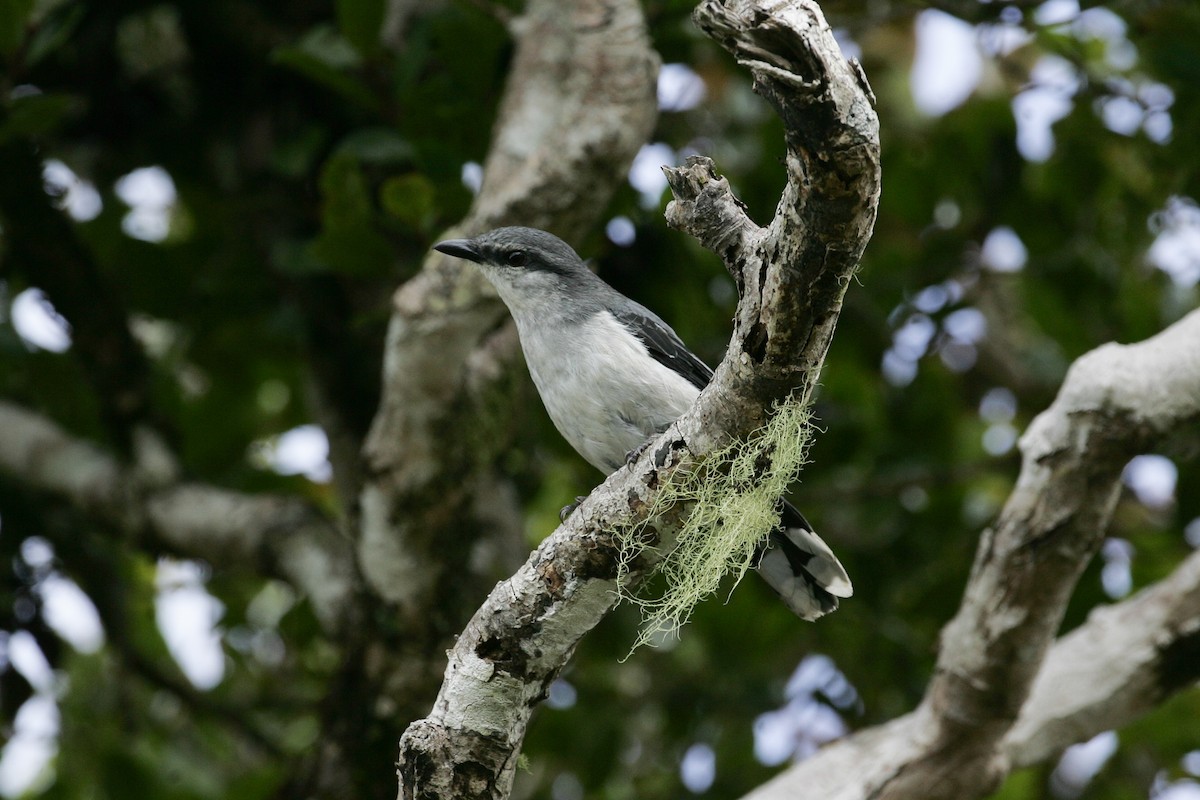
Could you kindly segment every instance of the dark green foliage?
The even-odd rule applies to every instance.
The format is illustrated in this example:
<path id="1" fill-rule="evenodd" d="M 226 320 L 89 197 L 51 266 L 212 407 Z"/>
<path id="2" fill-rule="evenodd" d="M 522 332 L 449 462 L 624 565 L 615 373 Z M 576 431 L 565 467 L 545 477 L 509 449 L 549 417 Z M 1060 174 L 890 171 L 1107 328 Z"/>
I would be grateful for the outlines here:
<path id="1" fill-rule="evenodd" d="M 775 772 L 754 758 L 752 723 L 780 705 L 790 672 L 806 654 L 829 654 L 862 698 L 860 710 L 842 713 L 850 728 L 879 723 L 915 707 L 930 676 L 939 630 L 956 609 L 979 533 L 1000 508 L 1019 468 L 1015 452 L 987 453 L 979 402 L 997 386 L 1012 391 L 1018 432 L 1052 400 L 1069 361 L 1108 340 L 1131 342 L 1153 334 L 1197 304 L 1197 287 L 1176 286 L 1145 258 L 1155 232 L 1147 222 L 1175 195 L 1200 197 L 1200 11 L 1194 3 L 1121 4 L 1138 59 L 1128 70 L 1107 66 L 1098 45 L 1057 29 L 1037 31 L 965 104 L 936 119 L 915 112 L 908 87 L 915 5 L 883 2 L 828 9 L 860 45 L 882 118 L 884 191 L 875 236 L 844 308 L 814 411 L 819 432 L 793 499 L 845 562 L 857 594 L 817 625 L 799 623 L 755 577 L 700 607 L 678 642 L 622 661 L 636 635 L 637 613 L 623 606 L 586 638 L 564 678 L 576 692 L 574 706 L 539 710 L 524 749 L 530 768 L 517 777 L 520 796 L 548 798 L 560 773 L 573 772 L 587 797 L 685 797 L 678 762 L 696 741 L 716 752 L 715 797 L 739 796 Z M 364 437 L 375 409 L 390 295 L 472 200 L 460 177 L 464 162 L 482 162 L 512 48 L 502 26 L 473 3 L 443 4 L 410 20 L 399 44 L 383 39 L 384 0 L 163 2 L 0 1 L 0 181 L 54 158 L 96 187 L 104 208 L 94 219 L 65 223 L 48 196 L 28 190 L 0 207 L 0 393 L 115 453 L 127 452 L 131 427 L 146 421 L 165 431 L 189 478 L 237 490 L 294 492 L 339 511 L 330 487 L 275 474 L 248 455 L 256 443 L 317 419 L 314 391 L 351 437 Z M 0 479 L 1 629 L 30 631 L 65 679 L 55 779 L 44 795 L 57 798 L 260 798 L 299 795 L 290 768 L 322 740 L 317 706 L 355 696 L 345 720 L 364 725 L 373 687 L 339 684 L 345 666 L 300 597 L 263 619 L 260 597 L 279 588 L 252 565 L 213 575 L 206 588 L 224 603 L 225 680 L 211 692 L 193 689 L 168 654 L 154 620 L 154 546 L 109 530 L 6 477 Z M 782 128 L 737 66 L 689 24 L 690 3 L 654 1 L 645 6 L 664 63 L 687 62 L 708 84 L 701 106 L 662 114 L 655 140 L 711 154 L 761 224 L 768 222 L 784 182 Z M 721 359 L 736 298 L 719 260 L 666 225 L 625 186 L 605 217 L 628 216 L 637 232 L 633 247 L 615 246 L 598 228 L 582 250 L 613 285 L 659 312 L 709 364 Z M 1144 797 L 1156 774 L 1181 779 L 1179 757 L 1200 747 L 1200 700 L 1192 688 L 1121 734 L 1121 748 L 1083 797 L 1107 800 Z M 530 390 L 514 449 L 501 464 L 525 502 L 531 544 L 554 528 L 558 508 L 599 482 L 547 423 Z M 1200 514 L 1200 468 L 1180 458 L 1175 503 L 1158 510 L 1124 497 L 1109 535 L 1132 541 L 1134 589 L 1164 577 L 1189 551 L 1180 531 Z M 54 545 L 54 568 L 80 585 L 100 610 L 108 639 L 99 653 L 78 654 L 43 622 L 20 543 L 35 535 Z M 1067 58 L 1082 84 L 1069 113 L 1052 127 L 1057 147 L 1045 163 L 1027 162 L 1018 149 L 1011 103 L 1041 53 Z M 143 242 L 126 235 L 115 181 L 137 168 L 158 165 L 170 175 L 178 195 L 164 240 Z M 1164 142 L 1109 131 L 1094 109 L 1129 79 L 1170 87 L 1172 132 Z M 8 304 L 28 287 L 41 287 L 76 328 L 77 346 L 62 354 L 31 349 L 15 333 Z M 935 332 L 910 384 L 889 383 L 880 368 L 895 331 L 916 314 Z M 354 781 L 388 797 L 396 731 L 366 731 Z M 969 368 L 947 367 L 950 315 L 968 307 L 982 310 L 988 329 Z M 998 225 L 1011 227 L 1029 252 L 1023 270 L 1005 274 L 980 267 L 980 244 Z M 1065 624 L 1073 628 L 1105 597 L 1096 564 L 1085 573 Z M 1046 767 L 1013 774 L 998 797 L 1049 797 Z M 0 671 L 0 710 L 8 726 L 31 689 L 11 668 Z M 126 315 L 134 335 L 92 339 L 85 326 Z M 118 363 L 130 403 L 116 403 L 96 364 Z M 1177 668 L 1198 658 L 1193 638 L 1170 659 L 1163 686 L 1178 688 Z M 960 292 L 934 310 L 918 311 L 915 298 L 931 285 Z M 26 255 L 28 242 L 54 246 L 56 273 Z M 996 3 L 968 12 L 995 16 Z"/>

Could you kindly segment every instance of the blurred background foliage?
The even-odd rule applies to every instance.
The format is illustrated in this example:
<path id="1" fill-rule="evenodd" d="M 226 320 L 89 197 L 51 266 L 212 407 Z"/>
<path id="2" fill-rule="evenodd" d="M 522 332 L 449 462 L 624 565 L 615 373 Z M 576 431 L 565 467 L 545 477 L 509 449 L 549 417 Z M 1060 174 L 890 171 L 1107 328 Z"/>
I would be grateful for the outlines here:
<path id="1" fill-rule="evenodd" d="M 827 5 L 844 50 L 861 58 L 879 100 L 885 184 L 876 233 L 847 299 L 815 409 L 821 430 L 794 499 L 843 558 L 858 591 L 832 618 L 802 625 L 752 576 L 730 596 L 705 603 L 679 637 L 620 661 L 635 636 L 636 611 L 623 606 L 588 637 L 532 724 L 516 796 L 536 798 L 738 796 L 825 740 L 912 709 L 930 676 L 939 628 L 955 611 L 979 533 L 1002 505 L 1019 468 L 1015 437 L 1052 399 L 1070 361 L 1104 342 L 1145 339 L 1196 306 L 1199 273 L 1200 7 L 1193 2 L 918 3 L 878 0 Z M 129 448 L 88 378 L 88 341 L 106 314 L 121 310 L 150 367 L 140 410 L 169 432 L 189 477 L 238 490 L 294 492 L 336 512 L 313 387 L 335 387 L 342 421 L 361 437 L 375 408 L 390 293 L 470 205 L 512 46 L 499 21 L 516 3 L 429 2 L 396 30 L 384 0 L 274 1 L 6 0 L 0 4 L 0 179 L 14 192 L 32 163 L 112 299 L 88 293 L 89 283 L 17 257 L 17 231 L 56 231 L 36 190 L 0 220 L 0 392 L 117 453 Z M 0 711 L 7 740 L 0 763 L 0 793 L 61 798 L 262 798 L 281 791 L 291 759 L 320 741 L 314 709 L 339 658 L 291 588 L 246 570 L 216 573 L 123 536 L 1 479 Z M 662 62 L 659 127 L 583 252 L 610 283 L 659 312 L 710 363 L 722 357 L 736 296 L 717 259 L 662 223 L 666 194 L 657 167 L 695 151 L 713 156 L 760 223 L 769 219 L 783 183 L 781 127 L 740 68 L 693 27 L 687 1 L 651 0 L 644 7 Z M 1200 694 L 1193 687 L 1127 730 L 1100 737 L 1055 763 L 1014 774 L 997 796 L 1113 799 L 1200 791 Z M 1104 555 L 1085 573 L 1064 625 L 1165 575 L 1200 539 L 1200 467 L 1161 453 L 1134 460 Z M 504 466 L 525 494 L 530 546 L 554 528 L 559 507 L 600 479 L 561 441 L 534 402 Z M 391 773 L 388 760 L 358 766 Z"/>

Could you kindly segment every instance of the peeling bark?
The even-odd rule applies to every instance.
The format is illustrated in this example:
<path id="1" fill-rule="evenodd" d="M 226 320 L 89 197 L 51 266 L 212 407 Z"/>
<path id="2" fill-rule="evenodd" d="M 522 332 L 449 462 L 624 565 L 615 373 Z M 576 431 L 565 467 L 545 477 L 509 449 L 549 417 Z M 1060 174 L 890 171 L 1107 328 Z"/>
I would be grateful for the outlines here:
<path id="1" fill-rule="evenodd" d="M 1023 464 L 1018 482 L 994 526 L 983 533 L 960 610 L 942 632 L 937 668 L 921 706 L 909 715 L 841 740 L 747 795 L 755 800 L 794 797 L 801 789 L 826 798 L 966 798 L 987 796 L 1014 767 L 1046 759 L 1067 746 L 1136 717 L 1200 676 L 1200 661 L 1175 656 L 1194 652 L 1200 610 L 1198 558 L 1192 555 L 1169 579 L 1122 603 L 1094 613 L 1086 624 L 1056 644 L 1052 641 L 1078 576 L 1099 547 L 1116 501 L 1122 468 L 1129 458 L 1182 435 L 1193 436 L 1200 417 L 1200 311 L 1195 311 L 1158 335 L 1135 345 L 1107 344 L 1083 356 L 1071 368 L 1054 404 L 1033 421 L 1021 440 Z"/>
<path id="2" fill-rule="evenodd" d="M 327 731 L 312 772 L 297 768 L 296 790 L 344 797 L 351 749 L 385 712 L 402 725 L 429 693 L 453 612 L 430 618 L 442 599 L 464 596 L 466 556 L 483 531 L 511 525 L 516 503 L 487 465 L 504 440 L 461 437 L 490 408 L 497 429 L 514 414 L 516 344 L 501 307 L 475 272 L 434 253 L 419 275 L 398 291 L 388 336 L 382 403 L 366 446 L 360 529 L 354 542 L 315 509 L 293 498 L 244 494 L 182 480 L 170 450 L 148 430 L 144 364 L 118 306 L 73 288 L 100 316 L 55 298 L 75 326 L 96 385 L 113 387 L 106 412 L 121 458 L 78 439 L 35 412 L 0 401 L 0 473 L 162 548 L 222 565 L 254 562 L 304 591 L 330 639 L 354 639 L 338 692 L 323 717 Z M 742 295 L 729 352 L 699 403 L 634 466 L 618 471 L 509 579 L 496 587 L 454 645 L 436 706 L 403 737 L 401 763 L 402 797 L 505 797 L 530 715 L 579 642 L 614 604 L 618 552 L 612 533 L 642 521 L 665 474 L 760 426 L 777 399 L 808 396 L 816 382 L 847 286 L 873 226 L 879 189 L 878 126 L 862 69 L 842 59 L 816 4 L 802 0 L 708 0 L 696 12 L 701 27 L 735 55 L 785 122 L 788 182 L 770 225 L 756 226 L 709 161 L 697 160 L 668 173 L 675 196 L 667 220 L 719 253 Z M 1130 456 L 1168 441 L 1195 441 L 1200 412 L 1200 311 L 1141 345 L 1103 347 L 1076 362 L 1054 404 L 1025 433 L 1022 475 L 1003 513 L 982 539 L 961 609 L 943 633 L 937 669 L 924 702 L 910 714 L 840 741 L 755 791 L 752 797 L 967 797 L 985 794 L 1012 768 L 1043 761 L 1071 743 L 1129 721 L 1200 678 L 1200 556 L 1192 555 L 1168 578 L 1131 599 L 1097 610 L 1083 626 L 1054 642 L 1064 605 L 1110 519 L 1121 467 Z M 655 58 L 634 0 L 531 0 L 523 17 L 506 20 L 518 44 L 478 202 L 459 230 L 465 235 L 507 223 L 537 225 L 576 241 L 591 227 L 653 124 Z M 399 609 L 401 641 L 376 641 L 365 627 L 364 598 L 373 594 Z M 669 543 L 682 509 L 654 521 L 647 534 Z M 628 574 L 632 587 L 653 563 L 648 554 Z M 65 250 L 69 276 L 89 267 Z M 24 190 L 5 196 L 11 209 L 33 196 Z"/>
<path id="3" fill-rule="evenodd" d="M 440 639 L 452 630 L 420 631 L 430 605 L 450 595 L 462 597 L 462 582 L 469 572 L 464 555 L 486 527 L 471 516 L 469 498 L 495 481 L 489 465 L 507 440 L 464 437 L 482 414 L 512 418 L 520 393 L 502 388 L 516 370 L 517 350 L 514 336 L 481 346 L 486 334 L 502 320 L 505 310 L 477 272 L 437 252 L 429 254 L 421 273 L 398 290 L 386 342 L 383 398 L 363 452 L 370 472 L 361 499 L 360 558 L 373 591 L 398 606 L 418 637 Z M 592 227 L 651 128 L 656 114 L 654 89 L 657 66 L 638 4 L 632 0 L 587 0 L 565 6 L 552 0 L 534 0 L 511 26 L 517 46 L 477 202 L 457 231 L 468 235 L 507 223 L 547 227 L 574 241 Z M 515 529 L 519 514 L 510 507 L 507 527 Z M 458 558 L 446 550 L 447 541 L 459 542 Z M 455 584 L 454 593 L 438 587 L 445 579 Z"/>
<path id="4" fill-rule="evenodd" d="M 784 43 L 766 62 L 753 62 L 757 85 L 791 125 L 820 120 L 821 129 L 805 134 L 789 131 L 789 185 L 770 228 L 755 227 L 707 159 L 696 159 L 680 170 L 666 170 L 677 200 L 667 209 L 670 223 L 691 233 L 723 257 L 742 290 L 732 343 L 713 380 L 695 405 L 632 465 L 616 472 L 538 549 L 513 577 L 497 586 L 456 641 L 437 702 L 427 718 L 411 725 L 401 741 L 400 773 L 402 798 L 450 798 L 462 796 L 461 764 L 490 769 L 487 773 L 472 772 L 471 797 L 505 798 L 509 795 L 518 754 L 530 715 L 581 639 L 615 605 L 619 553 L 612 533 L 646 521 L 652 544 L 622 578 L 627 589 L 635 588 L 678 531 L 684 509 L 674 509 L 651 522 L 645 519 L 665 475 L 760 427 L 776 402 L 794 396 L 806 398 L 816 383 L 845 289 L 872 230 L 879 191 L 878 127 L 861 74 L 841 56 L 817 5 L 810 3 L 709 3 L 697 10 L 697 20 L 735 54 L 762 52 L 762 42 Z M 829 136 L 840 144 L 836 154 L 818 152 Z"/>
<path id="5" fill-rule="evenodd" d="M 503 798 L 510 793 L 517 759 L 529 719 L 581 639 L 617 602 L 618 547 L 611 530 L 634 520 L 631 505 L 644 511 L 659 469 L 644 463 L 638 470 L 621 470 L 610 477 L 558 531 L 546 539 L 513 577 L 497 585 L 454 644 L 438 698 L 428 717 L 409 726 L 401 742 L 400 770 L 401 798 L 460 798 L 461 764 L 492 765 L 474 797 Z M 628 580 L 636 582 L 651 562 L 634 564 Z"/>
<path id="6" fill-rule="evenodd" d="M 356 547 L 369 591 L 394 608 L 396 625 L 389 643 L 371 643 L 386 674 L 392 724 L 401 728 L 427 711 L 437 688 L 447 645 L 495 580 L 495 570 L 477 569 L 481 554 L 502 559 L 506 571 L 526 553 L 515 491 L 492 465 L 511 440 L 512 425 L 528 392 L 515 332 L 501 324 L 505 309 L 475 269 L 432 251 L 419 274 L 397 289 L 386 339 L 381 403 L 364 446 L 365 479 L 360 498 Z M 505 224 L 537 225 L 575 241 L 593 227 L 652 128 L 657 113 L 655 87 L 658 63 L 637 0 L 582 0 L 565 5 L 553 0 L 531 0 L 520 17 L 506 21 L 517 45 L 494 127 L 480 194 L 456 233 L 472 234 Z"/>
<path id="7" fill-rule="evenodd" d="M 737 283 L 740 297 L 729 354 L 718 368 L 715 383 L 728 388 L 723 392 L 706 391 L 699 401 L 701 426 L 683 430 L 688 443 L 705 447 L 708 436 L 741 436 L 761 426 L 772 401 L 790 396 L 806 401 L 816 382 L 840 312 L 844 294 L 873 230 L 880 191 L 879 130 L 873 96 L 857 63 L 844 58 L 817 4 L 806 0 L 717 1 L 702 2 L 694 14 L 700 27 L 752 71 L 755 90 L 769 101 L 785 124 L 787 182 L 770 224 L 762 229 L 754 224 L 707 159 L 690 159 L 683 169 L 667 171 L 676 199 L 667 208 L 667 223 L 692 235 L 721 258 Z"/>
<path id="8" fill-rule="evenodd" d="M 1189 556 L 1170 576 L 1122 602 L 1095 609 L 1084 624 L 1058 640 L 1049 651 L 1017 720 L 1003 741 L 1004 756 L 1014 768 L 1036 764 L 1053 757 L 1068 746 L 1132 722 L 1176 692 L 1194 685 L 1200 678 L 1200 551 Z"/>

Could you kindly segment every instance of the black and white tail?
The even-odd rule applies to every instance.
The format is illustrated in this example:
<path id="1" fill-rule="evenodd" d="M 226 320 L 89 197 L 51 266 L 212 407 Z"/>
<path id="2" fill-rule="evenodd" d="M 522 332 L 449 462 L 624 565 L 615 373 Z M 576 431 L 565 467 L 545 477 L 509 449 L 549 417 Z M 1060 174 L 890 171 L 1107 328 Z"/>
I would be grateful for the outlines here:
<path id="1" fill-rule="evenodd" d="M 757 571 L 794 613 L 806 620 L 812 621 L 836 609 L 838 605 L 838 599 L 852 597 L 853 589 L 846 571 L 826 543 L 813 531 L 812 527 L 795 507 L 783 501 L 780 527 L 772 532 L 769 539 L 760 549 L 757 562 Z"/>

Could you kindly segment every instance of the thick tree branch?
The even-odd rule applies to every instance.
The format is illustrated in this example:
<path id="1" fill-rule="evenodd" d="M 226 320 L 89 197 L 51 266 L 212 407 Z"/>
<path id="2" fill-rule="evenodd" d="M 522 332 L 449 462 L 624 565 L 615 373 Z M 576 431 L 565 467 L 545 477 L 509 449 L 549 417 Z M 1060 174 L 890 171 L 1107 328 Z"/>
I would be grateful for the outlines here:
<path id="1" fill-rule="evenodd" d="M 635 467 L 615 472 L 556 533 L 547 538 L 513 577 L 497 585 L 454 644 L 438 699 L 428 717 L 411 725 L 401 741 L 401 798 L 507 798 L 529 717 L 582 638 L 617 603 L 620 550 L 613 530 L 636 523 L 649 507 L 660 477 L 679 463 L 655 466 L 644 458 Z M 648 553 L 622 579 L 634 586 L 654 560 Z M 660 535 L 667 536 L 680 522 L 677 514 L 657 522 Z"/>
<path id="2" fill-rule="evenodd" d="M 421 272 L 397 291 L 386 340 L 381 403 L 364 447 L 366 482 L 360 497 L 359 559 L 371 589 L 399 610 L 398 640 L 412 657 L 398 663 L 395 685 L 407 686 L 395 719 L 403 725 L 425 712 L 436 688 L 445 646 L 496 579 L 492 572 L 473 570 L 474 556 L 485 534 L 493 551 L 506 551 L 507 541 L 520 542 L 520 515 L 513 492 L 492 466 L 509 439 L 526 390 L 514 334 L 495 330 L 505 316 L 503 307 L 475 269 L 435 252 L 427 258 Z M 507 223 L 540 226 L 577 241 L 596 221 L 652 128 L 656 113 L 655 79 L 658 60 L 651 47 L 637 0 L 586 0 L 565 4 L 552 0 L 530 0 L 522 16 L 508 24 L 517 43 L 476 203 L 457 231 L 468 235 Z"/>
<path id="3" fill-rule="evenodd" d="M 614 473 L 563 526 L 540 546 L 515 576 L 497 586 L 455 643 L 439 697 L 429 717 L 410 726 L 401 744 L 401 797 L 507 797 L 529 716 L 582 638 L 615 605 L 619 552 L 614 532 L 644 521 L 662 482 L 671 471 L 693 463 L 720 444 L 758 428 L 776 401 L 810 394 L 829 342 L 844 291 L 873 224 L 879 186 L 878 127 L 860 76 L 840 55 L 815 3 L 740 4 L 726 19 L 722 43 L 731 50 L 765 35 L 784 43 L 770 73 L 757 84 L 793 125 L 821 120 L 829 129 L 810 135 L 788 132 L 790 189 L 770 230 L 754 228 L 706 160 L 668 174 L 678 196 L 669 213 L 672 224 L 689 229 L 724 256 L 742 291 L 733 342 L 713 381 L 695 406 L 631 467 Z M 635 587 L 678 529 L 684 509 L 675 508 L 654 521 L 643 532 L 657 548 L 647 549 L 622 577 L 626 588 Z M 835 153 L 818 154 L 809 148 L 828 134 L 842 144 Z M 803 71 L 811 83 L 798 90 L 787 69 Z M 714 2 L 696 13 L 702 21 L 723 13 Z M 806 105 L 808 115 L 789 113 L 794 104 Z"/>
<path id="4" fill-rule="evenodd" d="M 1013 767 L 1029 766 L 1053 757 L 1072 744 L 1086 740 L 1103 731 L 1117 729 L 1147 713 L 1172 694 L 1200 681 L 1200 550 L 1189 556 L 1171 575 L 1122 602 L 1094 610 L 1085 624 L 1058 640 L 1048 654 L 1017 721 L 1003 741 L 1004 754 Z"/>
<path id="5" fill-rule="evenodd" d="M 1004 740 L 1002 756 L 1012 768 L 1031 766 L 1052 758 L 1071 745 L 1126 724 L 1149 712 L 1171 694 L 1200 680 L 1200 553 L 1191 554 L 1172 575 L 1123 602 L 1095 610 L 1084 625 L 1058 640 L 1050 650 L 1018 720 Z M 852 798 L 869 795 L 855 780 L 861 766 L 882 758 L 894 763 L 931 743 L 924 734 L 929 728 L 928 719 L 916 712 L 879 726 L 864 730 L 829 747 L 748 794 L 745 800 L 792 800 L 802 791 L 821 797 Z"/>
<path id="6" fill-rule="evenodd" d="M 288 580 L 311 599 L 315 613 L 326 632 L 335 638 L 358 624 L 362 612 L 358 602 L 358 581 L 351 544 L 330 522 L 305 503 L 294 498 L 265 495 L 248 495 L 205 485 L 181 481 L 149 445 L 138 448 L 144 456 L 130 468 L 89 443 L 74 438 L 50 420 L 20 407 L 0 400 L 0 471 L 30 489 L 53 495 L 124 530 L 151 536 L 160 544 L 187 555 L 221 565 L 258 564 Z"/>
<path id="7" fill-rule="evenodd" d="M 1018 482 L 994 528 L 984 533 L 960 611 L 944 630 L 937 668 L 924 703 L 937 719 L 941 744 L 974 742 L 980 755 L 970 771 L 956 758 L 933 754 L 931 767 L 952 771 L 964 788 L 993 786 L 1003 775 L 1004 764 L 981 755 L 992 751 L 1016 717 L 1056 630 L 1078 577 L 1101 542 L 1119 494 L 1121 472 L 1128 459 L 1200 420 L 1200 313 L 1194 313 L 1159 335 L 1133 346 L 1107 345 L 1080 358 L 1072 367 L 1054 404 L 1034 421 L 1022 438 L 1023 467 Z"/>
<path id="8" fill-rule="evenodd" d="M 511 343 L 482 361 L 474 355 L 486 333 L 502 319 L 503 309 L 477 272 L 439 253 L 431 253 L 420 274 L 398 290 L 386 344 L 382 401 L 364 450 L 370 476 L 362 496 L 361 554 L 368 581 L 381 596 L 401 606 L 409 619 L 427 618 L 426 606 L 444 592 L 436 589 L 444 571 L 465 573 L 465 559 L 447 551 L 447 541 L 457 541 L 464 554 L 480 528 L 471 522 L 469 498 L 503 440 L 491 443 L 451 433 L 475 429 L 483 412 L 511 418 L 516 399 L 502 378 L 477 381 L 474 375 L 511 376 L 517 355 Z M 658 61 L 650 47 L 639 5 L 633 0 L 586 0 L 564 6 L 554 0 L 533 0 L 513 26 L 517 46 L 476 204 L 458 230 L 469 235 L 503 224 L 539 225 L 575 239 L 592 226 L 652 126 L 655 115 L 654 76 Z"/>
<path id="9" fill-rule="evenodd" d="M 1024 462 L 1018 482 L 994 527 L 984 532 L 960 610 L 943 631 L 936 672 L 921 706 L 910 715 L 841 740 L 750 794 L 757 800 L 795 796 L 801 787 L 817 796 L 843 798 L 963 798 L 987 795 L 1016 763 L 1022 765 L 1068 744 L 1067 732 L 1084 732 L 1072 725 L 1108 725 L 1138 711 L 1148 694 L 1130 674 L 1138 664 L 1122 665 L 1113 676 L 1130 698 L 1089 719 L 1086 712 L 1101 702 L 1097 686 L 1076 679 L 1071 695 L 1047 701 L 1047 692 L 1061 689 L 1066 673 L 1081 678 L 1079 654 L 1111 652 L 1126 642 L 1132 648 L 1162 648 L 1162 654 L 1130 657 L 1163 667 L 1196 647 L 1195 556 L 1164 584 L 1110 610 L 1098 612 L 1080 631 L 1065 638 L 1043 664 L 1078 576 L 1102 540 L 1116 502 L 1122 468 L 1130 457 L 1172 439 L 1194 437 L 1200 414 L 1200 311 L 1194 312 L 1153 338 L 1134 345 L 1108 344 L 1083 356 L 1072 366 L 1055 402 L 1033 422 L 1021 441 Z M 1161 626 L 1100 643 L 1114 619 L 1128 619 Z M 1159 697 L 1195 676 L 1195 667 L 1180 676 L 1173 666 L 1172 681 L 1151 681 Z M 1031 687 L 1040 669 L 1046 675 L 1032 698 Z M 1067 715 L 1060 728 L 1054 715 L 1060 711 Z"/>
<path id="10" fill-rule="evenodd" d="M 753 71 L 755 89 L 771 103 L 785 124 L 787 182 L 773 219 L 765 229 L 754 225 L 705 159 L 691 159 L 682 170 L 667 170 L 676 199 L 667 209 L 668 223 L 691 234 L 722 258 L 738 286 L 740 299 L 729 353 L 718 369 L 715 384 L 727 387 L 721 394 L 708 390 L 701 399 L 700 428 L 683 430 L 690 443 L 703 446 L 698 436 L 743 435 L 761 425 L 773 401 L 791 396 L 805 402 L 814 387 L 840 312 L 843 298 L 873 228 L 880 189 L 878 121 L 873 109 L 874 98 L 857 63 L 844 59 L 817 4 L 808 0 L 712 0 L 699 5 L 694 15 L 701 28 Z"/>

